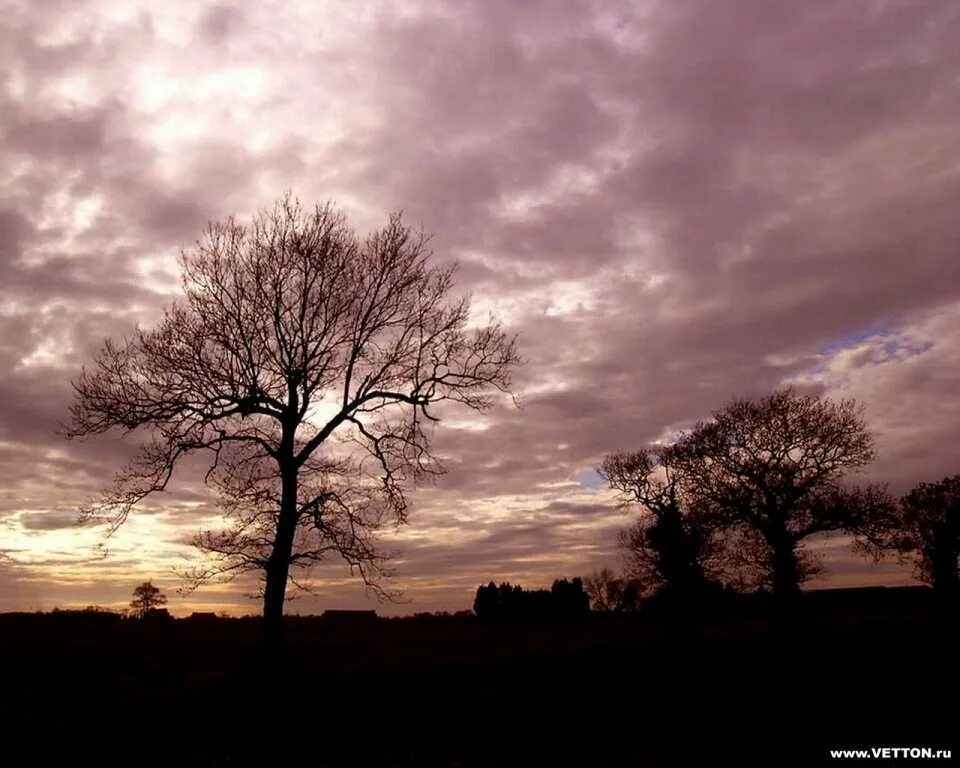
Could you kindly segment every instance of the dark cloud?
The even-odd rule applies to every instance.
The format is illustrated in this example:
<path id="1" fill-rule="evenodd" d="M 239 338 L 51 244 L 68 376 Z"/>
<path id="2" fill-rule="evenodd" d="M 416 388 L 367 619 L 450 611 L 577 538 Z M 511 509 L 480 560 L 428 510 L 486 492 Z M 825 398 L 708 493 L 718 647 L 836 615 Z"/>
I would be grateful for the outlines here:
<path id="1" fill-rule="evenodd" d="M 203 13 L 198 23 L 198 30 L 202 39 L 207 42 L 215 44 L 220 42 L 229 36 L 237 34 L 242 24 L 243 17 L 238 7 L 227 5 L 214 5 Z"/>
<path id="2" fill-rule="evenodd" d="M 25 530 L 45 531 L 72 528 L 78 526 L 78 513 L 74 510 L 51 510 L 40 512 L 24 513 L 19 516 L 19 523 Z"/>

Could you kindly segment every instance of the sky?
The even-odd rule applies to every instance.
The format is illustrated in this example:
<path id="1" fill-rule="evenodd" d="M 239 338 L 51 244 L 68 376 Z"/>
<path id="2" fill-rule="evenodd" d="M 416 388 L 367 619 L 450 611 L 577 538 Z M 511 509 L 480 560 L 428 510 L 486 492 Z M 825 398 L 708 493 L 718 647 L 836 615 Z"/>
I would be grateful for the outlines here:
<path id="1" fill-rule="evenodd" d="M 152 322 L 178 291 L 178 256 L 213 218 L 247 218 L 289 188 L 306 203 L 334 200 L 360 233 L 381 226 L 393 210 L 432 233 L 435 259 L 460 263 L 457 289 L 471 294 L 477 317 L 493 312 L 517 335 L 525 364 L 514 377 L 521 408 L 503 402 L 480 420 L 452 418 L 438 428 L 433 442 L 448 474 L 414 493 L 409 525 L 384 540 L 402 552 L 392 587 L 404 590 L 406 603 L 378 605 L 337 562 L 314 572 L 315 593 L 290 604 L 290 611 L 372 607 L 385 614 L 469 608 L 477 585 L 494 579 L 534 586 L 620 564 L 616 535 L 638 512 L 619 510 L 593 470 L 605 453 L 632 449 L 677 433 L 737 396 L 759 396 L 787 384 L 862 401 L 879 456 L 860 479 L 887 482 L 895 492 L 960 471 L 960 46 L 960 5 L 950 0 L 763 0 L 627 2 L 468 0 L 461 2 L 137 2 L 0 0 L 0 370 L 0 611 L 126 604 L 135 585 L 149 579 L 166 591 L 174 614 L 202 609 L 255 614 L 251 583 L 216 584 L 182 597 L 175 571 L 198 557 L 183 539 L 216 519 L 214 499 L 188 472 L 131 518 L 101 553 L 102 529 L 76 526 L 76 508 L 107 484 L 134 446 L 117 438 L 70 444 L 56 433 L 72 402 L 71 380 L 108 338 Z M 909 568 L 858 559 L 841 537 L 816 544 L 828 570 L 813 586 L 911 583 Z"/>

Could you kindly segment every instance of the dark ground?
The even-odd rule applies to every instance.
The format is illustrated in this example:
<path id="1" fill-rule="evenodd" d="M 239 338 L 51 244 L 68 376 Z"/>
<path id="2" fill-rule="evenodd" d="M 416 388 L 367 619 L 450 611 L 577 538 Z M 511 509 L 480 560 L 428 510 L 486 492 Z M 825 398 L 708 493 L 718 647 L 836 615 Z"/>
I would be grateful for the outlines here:
<path id="1" fill-rule="evenodd" d="M 592 616 L 583 621 L 545 624 L 489 624 L 470 617 L 391 619 L 356 625 L 307 618 L 288 622 L 286 659 L 267 664 L 258 653 L 258 624 L 251 620 L 140 622 L 73 614 L 0 614 L 0 765 L 262 766 L 608 766 L 954 765 L 960 726 L 957 621 L 924 592 L 890 590 L 808 599 L 787 623 L 750 609 L 684 627 L 644 619 Z M 830 760 L 830 747 L 954 747 L 953 760 Z"/>

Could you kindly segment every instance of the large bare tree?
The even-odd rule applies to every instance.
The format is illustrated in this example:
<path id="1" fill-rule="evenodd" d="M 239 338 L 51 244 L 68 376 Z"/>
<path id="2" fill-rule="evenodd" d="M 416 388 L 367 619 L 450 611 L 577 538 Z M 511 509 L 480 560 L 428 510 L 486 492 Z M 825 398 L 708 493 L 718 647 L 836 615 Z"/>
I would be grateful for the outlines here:
<path id="1" fill-rule="evenodd" d="M 727 529 L 739 537 L 739 546 L 765 572 L 776 596 L 785 598 L 798 592 L 800 584 L 818 569 L 818 559 L 804 548 L 809 537 L 840 530 L 857 530 L 864 518 L 874 515 L 889 502 L 883 487 L 850 488 L 841 483 L 844 476 L 865 466 L 874 456 L 873 442 L 864 422 L 861 405 L 852 400 L 836 401 L 787 389 L 758 399 L 737 399 L 713 414 L 713 419 L 695 426 L 671 447 L 671 460 L 689 495 L 724 517 Z"/>
<path id="2" fill-rule="evenodd" d="M 166 488 L 176 465 L 184 456 L 205 450 L 210 457 L 207 479 L 218 491 L 231 526 L 201 533 L 195 542 L 211 556 L 194 575 L 198 580 L 252 570 L 261 572 L 265 631 L 278 635 L 287 587 L 297 570 L 329 557 L 341 557 L 368 584 L 379 590 L 386 562 L 374 535 L 384 522 L 403 523 L 408 512 L 405 491 L 413 482 L 443 469 L 429 448 L 430 427 L 439 419 L 435 408 L 449 402 L 482 412 L 509 389 L 511 369 L 519 362 L 514 342 L 492 318 L 486 326 L 470 330 L 469 298 L 453 296 L 454 267 L 431 265 L 426 239 L 404 225 L 398 213 L 383 227 L 362 240 L 347 226 L 344 216 L 330 205 L 306 209 L 288 194 L 245 226 L 232 219 L 210 225 L 203 239 L 182 254 L 183 299 L 172 304 L 152 330 L 138 329 L 120 342 L 107 341 L 93 364 L 74 383 L 76 395 L 67 437 L 81 438 L 111 431 L 144 431 L 150 436 L 135 459 L 117 475 L 114 485 L 83 512 L 108 522 L 114 531 L 139 501 Z"/>

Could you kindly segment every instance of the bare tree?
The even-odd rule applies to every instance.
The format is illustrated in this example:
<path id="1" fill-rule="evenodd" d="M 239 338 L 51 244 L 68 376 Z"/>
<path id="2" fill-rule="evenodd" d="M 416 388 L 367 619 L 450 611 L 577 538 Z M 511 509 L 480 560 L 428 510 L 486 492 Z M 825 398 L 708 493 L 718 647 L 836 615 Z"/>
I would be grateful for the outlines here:
<path id="1" fill-rule="evenodd" d="M 639 505 L 644 513 L 634 525 L 621 532 L 620 543 L 627 556 L 627 572 L 647 594 L 655 592 L 684 601 L 703 593 L 720 563 L 716 521 L 702 508 L 697 508 L 685 494 L 672 459 L 671 448 L 657 445 L 635 452 L 606 455 L 597 471 L 619 495 L 620 505 L 626 508 Z"/>
<path id="2" fill-rule="evenodd" d="M 131 613 L 139 618 L 145 618 L 151 611 L 166 605 L 167 599 L 166 595 L 162 594 L 159 588 L 155 587 L 151 582 L 145 582 L 135 588 L 133 593 L 134 597 L 130 604 Z"/>
<path id="3" fill-rule="evenodd" d="M 583 587 L 590 599 L 591 610 L 605 613 L 616 612 L 627 612 L 637 610 L 640 604 L 641 592 L 641 584 L 635 579 L 617 577 L 611 569 L 605 567 L 583 578 Z"/>
<path id="4" fill-rule="evenodd" d="M 403 225 L 399 213 L 362 241 L 347 226 L 344 216 L 330 205 L 306 210 L 289 194 L 244 226 L 231 219 L 210 225 L 203 239 L 182 254 L 184 298 L 169 307 L 153 330 L 138 329 L 120 342 L 107 341 L 92 367 L 79 376 L 67 437 L 80 438 L 116 430 L 151 434 L 138 456 L 117 475 L 114 486 L 83 512 L 107 520 L 114 531 L 139 501 L 166 488 L 176 465 L 186 455 L 205 450 L 211 456 L 206 479 L 218 490 L 231 527 L 200 533 L 196 541 L 213 563 L 194 572 L 196 582 L 250 570 L 261 572 L 265 632 L 278 636 L 287 586 L 297 570 L 338 555 L 375 591 L 388 571 L 374 534 L 385 522 L 400 524 L 407 519 L 406 487 L 443 469 L 429 447 L 430 428 L 439 420 L 436 408 L 450 402 L 481 412 L 492 406 L 495 395 L 509 391 L 511 369 L 519 362 L 515 344 L 496 322 L 469 331 L 469 299 L 452 297 L 454 266 L 431 266 L 426 238 Z"/>
<path id="5" fill-rule="evenodd" d="M 876 515 L 865 521 L 859 544 L 862 549 L 879 559 L 892 553 L 898 555 L 901 561 L 914 560 L 916 576 L 942 594 L 955 596 L 960 594 L 960 475 L 955 475 L 934 483 L 920 483 L 900 499 L 899 504 L 890 504 L 884 514 Z"/>
<path id="6" fill-rule="evenodd" d="M 887 502 L 884 489 L 876 487 L 849 489 L 839 484 L 844 475 L 865 466 L 874 456 L 873 443 L 864 423 L 861 406 L 852 400 L 833 401 L 818 396 L 801 394 L 789 389 L 756 400 L 738 399 L 713 414 L 713 420 L 699 424 L 671 447 L 671 458 L 687 493 L 723 517 L 728 530 L 739 539 L 739 545 L 746 558 L 765 571 L 775 594 L 783 599 L 798 592 L 800 584 L 818 570 L 819 562 L 803 547 L 810 536 L 853 528 Z"/>

